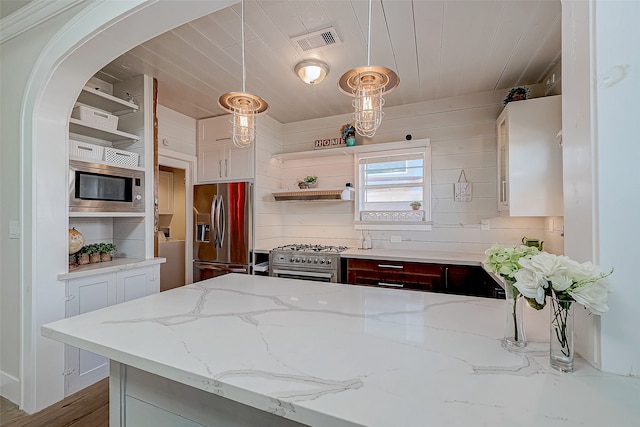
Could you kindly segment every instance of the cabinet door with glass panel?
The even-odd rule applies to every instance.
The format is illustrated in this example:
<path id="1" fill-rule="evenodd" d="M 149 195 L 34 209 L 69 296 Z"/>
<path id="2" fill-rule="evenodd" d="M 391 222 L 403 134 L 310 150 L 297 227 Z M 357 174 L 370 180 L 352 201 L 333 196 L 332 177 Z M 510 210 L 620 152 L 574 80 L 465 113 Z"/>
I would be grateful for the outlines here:
<path id="1" fill-rule="evenodd" d="M 402 229 L 409 226 L 414 230 L 421 225 L 428 226 L 431 220 L 430 201 L 430 181 L 431 171 L 430 148 L 426 143 L 407 149 L 396 149 L 380 151 L 363 152 L 356 155 L 358 199 L 355 222 L 358 228 L 374 229 L 378 228 L 393 229 Z"/>

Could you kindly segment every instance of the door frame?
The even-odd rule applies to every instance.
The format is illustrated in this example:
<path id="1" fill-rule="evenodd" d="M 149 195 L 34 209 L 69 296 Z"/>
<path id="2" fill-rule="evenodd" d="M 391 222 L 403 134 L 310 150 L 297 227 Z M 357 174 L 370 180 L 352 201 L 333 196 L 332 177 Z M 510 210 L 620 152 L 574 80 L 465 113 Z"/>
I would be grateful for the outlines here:
<path id="1" fill-rule="evenodd" d="M 188 268 L 193 264 L 193 238 L 191 230 L 193 230 L 193 215 L 190 214 L 193 204 L 193 187 L 195 180 L 197 157 L 167 150 L 160 148 L 158 155 L 158 165 L 185 170 L 185 203 L 184 207 L 185 211 L 185 284 L 191 284 L 193 281 L 193 273 L 192 268 Z"/>

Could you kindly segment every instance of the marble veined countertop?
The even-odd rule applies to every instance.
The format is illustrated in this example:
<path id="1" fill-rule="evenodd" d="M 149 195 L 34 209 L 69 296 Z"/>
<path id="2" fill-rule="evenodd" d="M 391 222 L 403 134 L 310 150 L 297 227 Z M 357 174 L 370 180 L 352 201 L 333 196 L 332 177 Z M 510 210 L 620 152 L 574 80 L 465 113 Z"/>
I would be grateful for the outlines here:
<path id="1" fill-rule="evenodd" d="M 234 274 L 230 274 L 44 325 L 42 335 L 103 355 L 113 360 L 313 426 L 378 426 L 382 427 L 441 426 L 635 426 L 640 418 L 640 379 L 601 373 L 578 357 L 575 372 L 566 374 L 551 369 L 548 362 L 548 345 L 530 333 L 528 346 L 522 352 L 510 352 L 500 347 L 505 319 L 504 301 L 471 297 Z"/>
<path id="2" fill-rule="evenodd" d="M 427 263 L 450 264 L 463 265 L 482 266 L 486 256 L 483 254 L 459 252 L 426 251 L 393 249 L 361 249 L 351 248 L 341 252 L 341 257 L 346 258 L 353 258 L 370 259 L 392 261 L 418 262 Z"/>
<path id="3" fill-rule="evenodd" d="M 88 264 L 81 266 L 76 270 L 66 273 L 58 274 L 58 280 L 63 280 L 72 279 L 90 276 L 98 274 L 110 273 L 125 270 L 144 267 L 157 264 L 161 264 L 166 262 L 166 258 L 160 257 L 153 258 L 144 259 L 126 258 L 114 258 L 112 261 Z"/>

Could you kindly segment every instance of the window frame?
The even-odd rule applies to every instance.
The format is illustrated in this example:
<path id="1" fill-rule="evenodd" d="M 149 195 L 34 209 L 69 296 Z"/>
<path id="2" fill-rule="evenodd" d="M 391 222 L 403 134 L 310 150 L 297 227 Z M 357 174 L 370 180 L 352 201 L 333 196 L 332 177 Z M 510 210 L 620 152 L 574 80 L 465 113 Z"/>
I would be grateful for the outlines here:
<path id="1" fill-rule="evenodd" d="M 356 191 L 354 207 L 354 228 L 359 230 L 363 229 L 368 230 L 432 230 L 432 221 L 431 202 L 432 170 L 431 147 L 428 139 L 414 141 L 416 143 L 401 143 L 379 144 L 379 148 L 374 145 L 369 146 L 370 149 L 358 151 L 354 156 L 354 174 Z M 362 191 L 363 191 L 360 173 L 360 167 L 361 159 L 376 157 L 386 157 L 414 153 L 419 152 L 424 155 L 423 172 L 423 199 L 422 206 L 423 218 L 418 221 L 405 220 L 389 221 L 365 221 L 361 220 L 362 207 L 361 202 L 363 196 Z"/>

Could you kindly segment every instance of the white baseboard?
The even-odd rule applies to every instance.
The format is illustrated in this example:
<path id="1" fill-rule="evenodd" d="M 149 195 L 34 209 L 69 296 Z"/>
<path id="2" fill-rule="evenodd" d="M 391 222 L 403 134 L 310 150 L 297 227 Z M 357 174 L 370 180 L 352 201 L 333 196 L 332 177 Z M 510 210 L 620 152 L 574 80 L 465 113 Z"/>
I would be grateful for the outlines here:
<path id="1" fill-rule="evenodd" d="M 0 395 L 3 397 L 20 406 L 20 383 L 19 379 L 12 376 L 4 372 L 0 371 Z"/>

